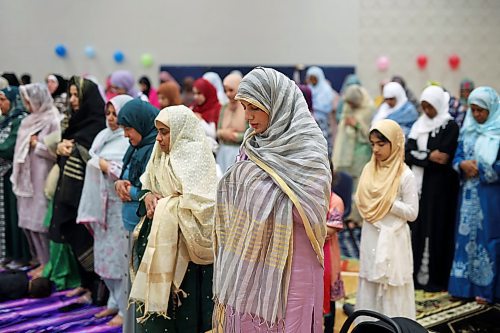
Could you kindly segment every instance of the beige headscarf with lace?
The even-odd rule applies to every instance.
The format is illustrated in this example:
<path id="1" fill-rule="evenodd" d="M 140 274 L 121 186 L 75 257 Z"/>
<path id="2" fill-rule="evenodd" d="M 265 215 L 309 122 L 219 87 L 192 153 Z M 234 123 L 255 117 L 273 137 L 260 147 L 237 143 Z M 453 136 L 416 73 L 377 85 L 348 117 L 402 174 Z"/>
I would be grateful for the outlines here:
<path id="1" fill-rule="evenodd" d="M 404 152 L 405 138 L 403 132 L 399 124 L 392 120 L 385 119 L 376 122 L 369 131 L 377 130 L 387 138 L 391 144 L 391 152 L 389 157 L 383 161 L 378 162 L 373 154 L 370 161 L 364 168 L 360 178 L 358 188 L 356 194 L 356 202 L 361 216 L 368 222 L 373 223 L 378 221 L 384 217 L 390 210 L 392 205 L 396 198 L 400 183 L 400 177 L 407 166 L 404 164 Z"/>
<path id="2" fill-rule="evenodd" d="M 143 310 L 144 316 L 138 319 L 139 322 L 147 320 L 152 313 L 166 317 L 171 292 L 179 292 L 189 262 L 204 265 L 213 263 L 212 235 L 217 181 L 215 161 L 203 130 L 193 112 L 185 106 L 172 106 L 162 110 L 155 120 L 156 124 L 161 123 L 170 128 L 170 153 L 164 153 L 156 143 L 145 172 L 141 177 L 142 187 L 162 196 L 156 207 L 146 249 L 132 285 L 130 300 L 144 306 Z M 141 228 L 143 218 L 137 228 Z"/>

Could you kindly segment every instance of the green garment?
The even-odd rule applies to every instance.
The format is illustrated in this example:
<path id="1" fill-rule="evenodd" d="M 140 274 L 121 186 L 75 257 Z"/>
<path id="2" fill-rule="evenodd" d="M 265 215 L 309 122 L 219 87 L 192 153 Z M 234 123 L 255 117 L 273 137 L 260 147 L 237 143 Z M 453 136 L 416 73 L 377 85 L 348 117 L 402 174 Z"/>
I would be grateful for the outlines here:
<path id="1" fill-rule="evenodd" d="M 4 204 L 3 208 L 4 216 L 0 218 L 4 218 L 5 232 L 5 251 L 6 258 L 27 263 L 31 257 L 28 242 L 24 233 L 18 226 L 17 202 L 16 197 L 12 191 L 12 185 L 10 181 L 10 177 L 12 172 L 12 168 L 2 177 L 3 187 L 3 198 L 0 198 Z"/>
<path id="2" fill-rule="evenodd" d="M 18 117 L 13 120 L 10 126 L 11 126 L 10 132 L 8 136 L 0 145 L 0 158 L 11 161 L 13 160 L 15 146 L 17 138 L 17 133 L 21 123 L 24 117 Z"/>
<path id="3" fill-rule="evenodd" d="M 212 289 L 213 265 L 197 265 L 190 261 L 180 289 L 185 292 L 185 299 L 180 292 L 178 297 L 172 293 L 169 299 L 168 314 L 169 319 L 158 316 L 151 316 L 148 320 L 141 324 L 136 324 L 136 333 L 143 333 L 167 332 L 172 333 L 196 333 L 209 331 L 212 327 L 212 314 L 214 304 L 212 298 Z M 147 245 L 148 237 L 152 223 L 152 219 L 146 219 L 143 223 L 137 240 L 134 248 L 135 254 L 134 265 L 134 269 L 137 270 Z M 141 216 L 146 211 L 144 202 L 142 199 L 138 211 Z M 143 314 L 140 306 L 137 306 L 136 314 L 136 318 L 140 318 Z M 142 191 L 143 194 L 148 191 Z"/>
<path id="4" fill-rule="evenodd" d="M 4 203 L 4 214 L 0 217 L 3 221 L 5 228 L 5 256 L 16 261 L 28 262 L 31 257 L 27 240 L 24 233 L 18 226 L 17 203 L 16 195 L 12 191 L 12 186 L 10 179 L 12 171 L 11 167 L 2 178 L 3 186 L 3 198 L 0 198 Z M 11 123 L 5 127 L 6 131 L 10 125 L 10 131 L 4 141 L 0 143 L 0 158 L 8 161 L 12 161 L 17 137 L 17 133 L 23 118 L 22 114 L 13 119 Z"/>
<path id="5" fill-rule="evenodd" d="M 69 289 L 73 289 L 80 286 L 81 284 L 78 267 L 76 260 L 69 245 L 65 243 L 58 243 L 50 241 L 49 246 L 50 256 L 49 261 L 44 268 L 42 276 L 48 278 L 55 284 L 57 291 Z M 44 219 L 44 225 L 49 227 L 52 216 L 53 206 L 53 201 L 51 201 L 48 206 L 48 210 Z"/>

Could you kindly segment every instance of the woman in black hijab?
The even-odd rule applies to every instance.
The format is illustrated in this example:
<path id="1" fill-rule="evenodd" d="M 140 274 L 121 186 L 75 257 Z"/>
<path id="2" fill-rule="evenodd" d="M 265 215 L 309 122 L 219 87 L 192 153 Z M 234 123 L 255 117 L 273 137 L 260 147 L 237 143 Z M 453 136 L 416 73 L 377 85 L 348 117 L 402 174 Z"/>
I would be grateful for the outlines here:
<path id="1" fill-rule="evenodd" d="M 63 133 L 68 126 L 69 118 L 70 118 L 68 105 L 67 92 L 68 88 L 66 79 L 60 75 L 56 74 L 49 74 L 46 79 L 47 86 L 54 100 L 54 104 L 59 111 L 63 118 L 61 121 L 61 129 Z"/>
<path id="2" fill-rule="evenodd" d="M 95 83 L 77 76 L 73 76 L 68 83 L 69 104 L 71 116 L 67 128 L 62 135 L 62 141 L 57 145 L 58 165 L 60 169 L 58 181 L 54 198 L 53 213 L 49 233 L 52 240 L 59 243 L 68 243 L 77 259 L 81 276 L 82 288 L 91 289 L 97 276 L 93 271 L 93 239 L 87 228 L 83 225 L 76 223 L 76 219 L 85 176 L 86 163 L 90 157 L 88 151 L 95 137 L 105 126 L 105 118 L 104 111 L 105 103 Z"/>

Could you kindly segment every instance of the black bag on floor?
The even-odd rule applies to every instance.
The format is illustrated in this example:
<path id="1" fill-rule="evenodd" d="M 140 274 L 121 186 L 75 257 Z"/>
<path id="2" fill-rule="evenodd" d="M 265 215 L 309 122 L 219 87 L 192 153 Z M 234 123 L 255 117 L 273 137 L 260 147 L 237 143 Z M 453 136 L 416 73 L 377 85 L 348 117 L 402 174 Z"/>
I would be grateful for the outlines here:
<path id="1" fill-rule="evenodd" d="M 390 318 L 382 314 L 368 310 L 358 310 L 351 314 L 341 328 L 340 333 L 347 333 L 351 325 L 358 316 L 366 316 L 378 319 L 377 321 L 369 321 L 363 322 L 355 326 L 351 333 L 427 333 L 428 331 L 422 326 L 415 321 L 404 317 L 398 317 Z"/>

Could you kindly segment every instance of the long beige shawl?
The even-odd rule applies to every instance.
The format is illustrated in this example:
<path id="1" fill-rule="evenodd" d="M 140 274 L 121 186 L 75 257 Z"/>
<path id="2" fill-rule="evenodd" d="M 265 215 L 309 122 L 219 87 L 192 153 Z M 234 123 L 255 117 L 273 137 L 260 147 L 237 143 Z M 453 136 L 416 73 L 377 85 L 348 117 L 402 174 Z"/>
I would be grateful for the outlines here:
<path id="1" fill-rule="evenodd" d="M 144 188 L 163 196 L 156 207 L 146 249 L 132 285 L 130 300 L 144 306 L 144 317 L 138 318 L 139 322 L 147 320 L 152 313 L 166 317 L 171 292 L 179 292 L 189 262 L 204 265 L 213 263 L 212 237 L 216 190 L 216 172 L 215 161 L 203 130 L 193 112 L 185 106 L 173 106 L 162 109 L 155 121 L 170 127 L 170 153 L 163 153 L 156 142 L 146 170 L 141 179 Z M 144 220 L 143 217 L 136 230 L 139 230 Z"/>
<path id="2" fill-rule="evenodd" d="M 326 215 L 329 201 L 331 177 L 325 139 L 310 113 L 301 91 L 292 80 L 273 69 L 258 67 L 245 76 L 240 84 L 236 98 L 251 103 L 269 114 L 270 122 L 267 130 L 257 136 L 252 128 L 246 131 L 243 146 L 249 160 L 238 162 L 229 169 L 219 183 L 214 244 L 216 258 L 214 264 L 214 293 L 216 304 L 214 330 L 220 330 L 223 325 L 224 315 L 227 305 L 241 313 L 247 313 L 261 318 L 271 327 L 284 320 L 291 270 L 293 221 L 291 209 L 296 208 L 303 222 L 311 246 L 317 254 L 318 261 L 323 264 L 323 246 L 326 233 Z"/>

